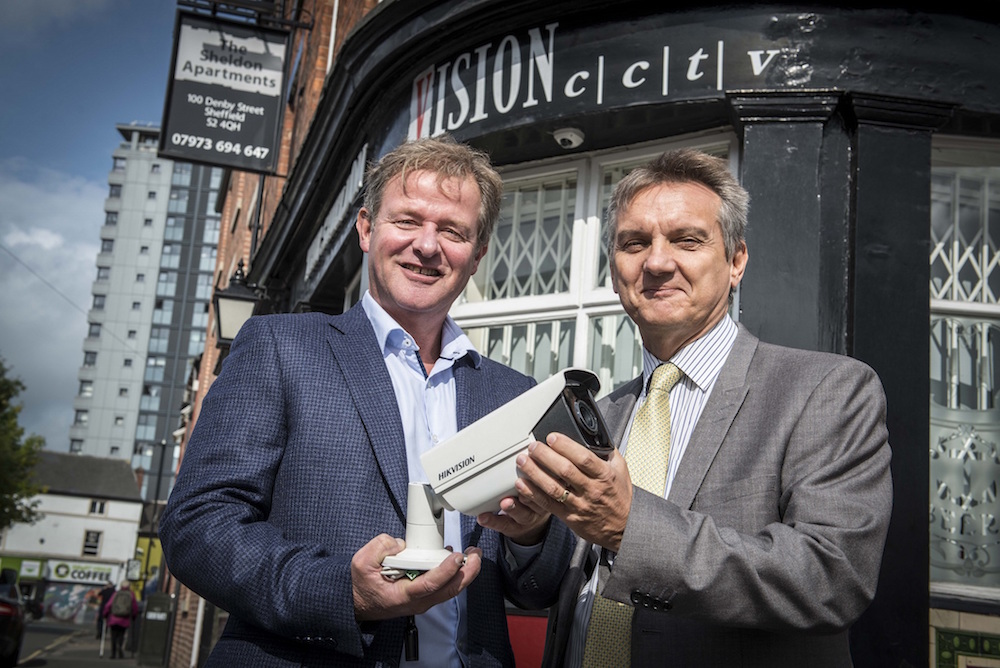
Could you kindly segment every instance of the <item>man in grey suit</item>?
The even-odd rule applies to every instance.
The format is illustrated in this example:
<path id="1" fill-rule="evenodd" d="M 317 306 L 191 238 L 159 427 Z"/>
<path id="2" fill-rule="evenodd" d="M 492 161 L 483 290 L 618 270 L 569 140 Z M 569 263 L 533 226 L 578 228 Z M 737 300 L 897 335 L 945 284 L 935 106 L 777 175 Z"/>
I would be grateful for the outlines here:
<path id="1" fill-rule="evenodd" d="M 848 629 L 874 597 L 892 502 L 884 393 L 875 372 L 860 362 L 844 356 L 790 349 L 762 343 L 728 316 L 731 294 L 742 278 L 749 257 L 744 238 L 748 196 L 732 176 L 725 161 L 693 150 L 669 152 L 626 176 L 615 189 L 608 214 L 608 247 L 614 287 L 644 343 L 644 374 L 602 400 L 602 413 L 625 453 L 603 461 L 563 436 L 551 435 L 521 459 L 520 504 L 559 516 L 580 538 L 557 608 L 551 616 L 546 661 L 547 666 L 625 665 L 850 667 Z"/>
<path id="2" fill-rule="evenodd" d="M 445 541 L 464 551 L 412 580 L 383 577 L 381 560 L 403 549 L 408 482 L 427 481 L 418 454 L 531 387 L 532 379 L 480 356 L 447 313 L 483 257 L 499 210 L 502 182 L 484 154 L 444 138 L 407 143 L 386 155 L 369 172 L 365 201 L 356 220 L 361 249 L 368 254 L 369 289 L 360 303 L 343 315 L 303 314 L 251 318 L 234 341 L 222 371 L 207 394 L 159 529 L 170 571 L 194 591 L 230 613 L 229 621 L 209 660 L 209 666 L 348 666 L 352 665 L 467 666 L 513 666 L 513 657 L 506 626 L 504 596 L 525 607 L 545 607 L 554 601 L 575 540 L 563 523 L 506 498 L 500 534 L 476 524 L 476 519 L 449 512 L 445 519 Z M 419 632 L 417 657 L 403 647 Z"/>

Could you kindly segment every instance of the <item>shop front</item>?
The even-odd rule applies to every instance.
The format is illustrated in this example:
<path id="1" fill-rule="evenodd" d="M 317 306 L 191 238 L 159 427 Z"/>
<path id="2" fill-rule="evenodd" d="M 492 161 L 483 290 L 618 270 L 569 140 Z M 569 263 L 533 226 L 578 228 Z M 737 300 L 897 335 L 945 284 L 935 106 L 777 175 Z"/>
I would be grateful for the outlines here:
<path id="1" fill-rule="evenodd" d="M 623 174 L 666 149 L 690 145 L 725 157 L 751 195 L 748 241 L 750 263 L 732 312 L 763 341 L 854 355 L 876 368 L 887 391 L 895 489 L 894 512 L 877 599 L 852 632 L 858 665 L 919 665 L 926 662 L 930 607 L 996 614 L 1000 579 L 990 477 L 976 472 L 999 461 L 988 429 L 975 456 L 958 446 L 938 446 L 936 463 L 929 463 L 929 447 L 990 421 L 997 405 L 1000 324 L 997 213 L 1000 203 L 1000 141 L 1000 26 L 974 13 L 914 12 L 905 6 L 855 10 L 823 6 L 731 5 L 665 12 L 642 2 L 439 2 L 385 1 L 353 31 L 333 62 L 308 138 L 289 175 L 280 206 L 250 264 L 249 281 L 287 295 L 279 310 L 343 310 L 366 288 L 354 225 L 366 164 L 406 139 L 447 133 L 488 151 L 503 173 L 506 193 L 500 222 L 488 253 L 453 313 L 482 353 L 542 379 L 568 365 L 592 368 L 607 391 L 635 376 L 642 366 L 639 340 L 611 288 L 600 234 L 609 193 Z M 939 421 L 931 443 L 932 405 L 953 411 Z"/>

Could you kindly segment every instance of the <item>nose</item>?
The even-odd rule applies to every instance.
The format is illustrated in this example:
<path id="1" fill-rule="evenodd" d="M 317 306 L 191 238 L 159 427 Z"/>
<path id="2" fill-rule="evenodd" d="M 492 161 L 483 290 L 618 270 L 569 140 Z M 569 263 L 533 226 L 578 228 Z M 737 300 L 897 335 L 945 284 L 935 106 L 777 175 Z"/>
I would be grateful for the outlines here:
<path id="1" fill-rule="evenodd" d="M 649 251 L 644 263 L 644 270 L 655 275 L 674 272 L 676 269 L 676 264 L 674 256 L 674 250 L 666 240 L 654 239 L 650 246 Z"/>
<path id="2" fill-rule="evenodd" d="M 435 255 L 440 249 L 437 226 L 429 222 L 422 225 L 417 232 L 413 242 L 413 247 L 416 252 L 424 257 L 429 257 Z"/>

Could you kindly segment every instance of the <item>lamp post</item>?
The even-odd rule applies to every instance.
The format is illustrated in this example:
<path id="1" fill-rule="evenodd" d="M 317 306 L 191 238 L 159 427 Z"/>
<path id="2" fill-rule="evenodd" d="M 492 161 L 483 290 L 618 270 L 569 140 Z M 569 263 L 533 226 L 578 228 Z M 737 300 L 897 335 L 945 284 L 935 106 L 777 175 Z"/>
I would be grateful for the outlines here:
<path id="1" fill-rule="evenodd" d="M 244 261 L 240 259 L 236 272 L 231 277 L 228 288 L 214 291 L 213 302 L 216 318 L 216 347 L 227 349 L 244 323 L 251 317 L 259 301 L 258 293 L 254 288 L 248 285 L 244 271 Z"/>

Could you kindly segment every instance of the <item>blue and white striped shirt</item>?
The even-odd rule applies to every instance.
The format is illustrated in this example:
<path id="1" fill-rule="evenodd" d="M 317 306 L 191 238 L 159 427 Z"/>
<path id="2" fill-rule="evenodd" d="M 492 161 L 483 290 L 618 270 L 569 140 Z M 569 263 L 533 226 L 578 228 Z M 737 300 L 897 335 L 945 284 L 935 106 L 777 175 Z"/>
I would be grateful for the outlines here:
<path id="1" fill-rule="evenodd" d="M 675 476 L 694 429 L 738 333 L 738 327 L 727 314 L 706 334 L 680 350 L 668 361 L 674 363 L 684 374 L 670 392 L 671 443 L 664 497 L 668 496 Z M 596 569 L 593 576 L 581 589 L 575 610 L 572 629 L 567 650 L 566 665 L 571 668 L 577 668 L 581 665 L 593 600 L 597 590 L 598 573 Z M 654 370 L 663 362 L 643 348 L 643 388 L 630 416 L 628 428 L 622 439 L 620 450 L 624 455 L 632 423 L 637 412 L 646 399 L 649 383 Z M 599 553 L 601 548 L 594 546 Z"/>

